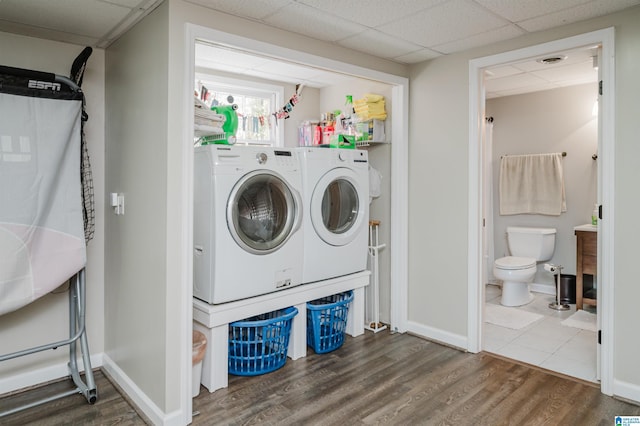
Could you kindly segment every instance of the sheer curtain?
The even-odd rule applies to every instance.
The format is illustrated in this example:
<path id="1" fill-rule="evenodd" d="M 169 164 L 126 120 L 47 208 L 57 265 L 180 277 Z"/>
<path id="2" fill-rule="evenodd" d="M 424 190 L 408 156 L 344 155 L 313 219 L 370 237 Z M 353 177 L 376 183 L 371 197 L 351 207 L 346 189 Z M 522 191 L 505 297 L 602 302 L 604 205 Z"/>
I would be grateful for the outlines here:
<path id="1" fill-rule="evenodd" d="M 483 216 L 484 220 L 483 235 L 483 257 L 484 261 L 483 274 L 483 284 L 494 282 L 493 271 L 493 265 L 495 258 L 494 250 L 493 213 L 493 170 L 492 147 L 493 117 L 486 117 L 484 123 L 484 129 L 482 141 L 483 169 Z"/>

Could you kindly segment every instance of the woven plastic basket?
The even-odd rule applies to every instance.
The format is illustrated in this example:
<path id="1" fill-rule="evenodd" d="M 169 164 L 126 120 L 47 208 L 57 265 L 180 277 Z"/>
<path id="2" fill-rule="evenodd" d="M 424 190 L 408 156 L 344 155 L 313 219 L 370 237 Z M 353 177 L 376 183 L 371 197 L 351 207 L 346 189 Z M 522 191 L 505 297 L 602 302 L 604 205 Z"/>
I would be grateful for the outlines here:
<path id="1" fill-rule="evenodd" d="M 316 353 L 326 353 L 338 349 L 344 342 L 344 338 L 349 306 L 353 298 L 353 291 L 345 292 L 315 300 L 307 303 L 307 345 L 312 347 Z"/>
<path id="2" fill-rule="evenodd" d="M 292 319 L 298 312 L 297 308 L 290 307 L 284 309 L 263 314 L 229 324 L 228 372 L 233 375 L 250 376 L 259 375 L 271 372 L 282 367 L 286 362 Z"/>

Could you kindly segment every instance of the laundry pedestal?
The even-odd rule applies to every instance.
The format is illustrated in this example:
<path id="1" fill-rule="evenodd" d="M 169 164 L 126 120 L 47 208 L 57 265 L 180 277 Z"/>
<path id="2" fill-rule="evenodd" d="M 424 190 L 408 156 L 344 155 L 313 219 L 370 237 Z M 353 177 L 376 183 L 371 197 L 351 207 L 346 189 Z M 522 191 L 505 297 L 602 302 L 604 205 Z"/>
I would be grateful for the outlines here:
<path id="1" fill-rule="evenodd" d="M 354 290 L 354 298 L 348 313 L 346 333 L 354 337 L 364 333 L 364 311 L 365 287 L 369 285 L 370 271 L 363 271 L 340 277 L 298 286 L 288 289 L 260 296 L 218 305 L 210 305 L 198 299 L 193 298 L 193 311 L 194 329 L 204 334 L 209 342 L 202 365 L 202 384 L 211 392 L 228 386 L 228 335 L 230 323 L 263 313 L 294 306 L 298 309 L 298 314 L 293 318 L 288 350 L 288 357 L 294 360 L 306 356 L 307 348 L 306 302 L 350 290 Z"/>

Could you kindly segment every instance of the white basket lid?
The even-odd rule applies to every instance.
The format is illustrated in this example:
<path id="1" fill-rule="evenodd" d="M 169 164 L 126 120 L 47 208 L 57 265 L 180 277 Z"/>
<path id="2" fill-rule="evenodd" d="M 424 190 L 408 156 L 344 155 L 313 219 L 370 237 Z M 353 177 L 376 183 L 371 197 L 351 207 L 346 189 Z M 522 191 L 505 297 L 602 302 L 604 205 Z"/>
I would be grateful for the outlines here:
<path id="1" fill-rule="evenodd" d="M 498 268 L 508 270 L 525 269 L 536 265 L 536 260 L 533 258 L 509 256 L 495 260 L 495 264 Z"/>

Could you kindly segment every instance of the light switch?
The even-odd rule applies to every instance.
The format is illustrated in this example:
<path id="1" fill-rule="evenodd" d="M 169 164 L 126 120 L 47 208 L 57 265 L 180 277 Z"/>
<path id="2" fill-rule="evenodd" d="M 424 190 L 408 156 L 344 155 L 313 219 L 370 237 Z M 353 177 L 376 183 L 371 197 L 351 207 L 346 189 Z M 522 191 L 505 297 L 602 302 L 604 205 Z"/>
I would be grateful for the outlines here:
<path id="1" fill-rule="evenodd" d="M 124 215 L 125 211 L 124 202 L 125 204 L 124 195 L 125 194 L 119 193 L 118 196 L 118 204 L 116 214 L 123 215 Z"/>
<path id="2" fill-rule="evenodd" d="M 110 193 L 110 205 L 113 209 L 115 214 L 118 215 L 123 215 L 124 213 L 124 194 L 122 193 Z"/>

